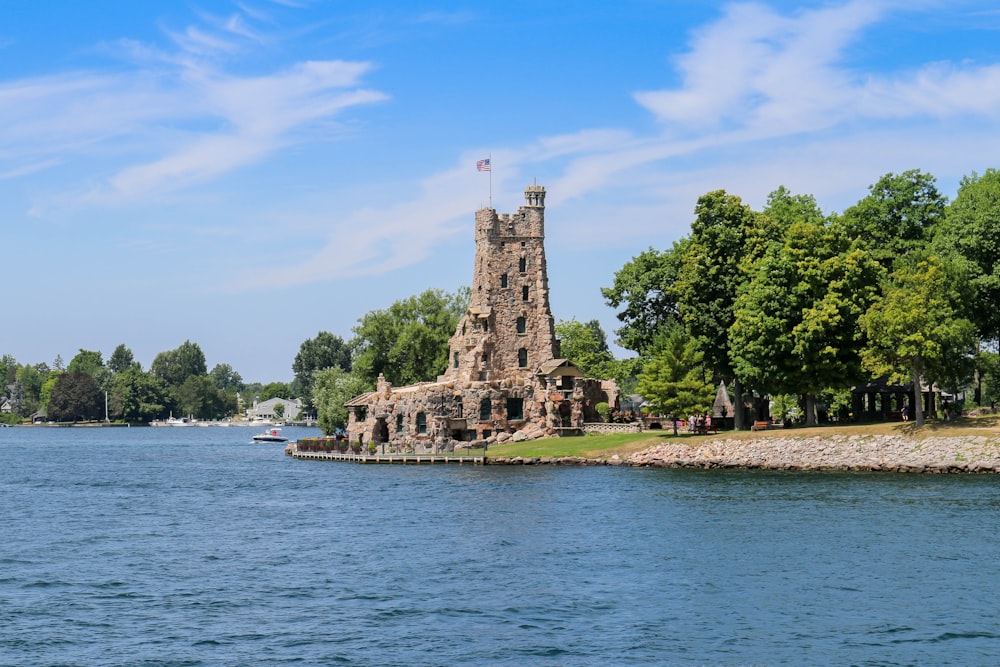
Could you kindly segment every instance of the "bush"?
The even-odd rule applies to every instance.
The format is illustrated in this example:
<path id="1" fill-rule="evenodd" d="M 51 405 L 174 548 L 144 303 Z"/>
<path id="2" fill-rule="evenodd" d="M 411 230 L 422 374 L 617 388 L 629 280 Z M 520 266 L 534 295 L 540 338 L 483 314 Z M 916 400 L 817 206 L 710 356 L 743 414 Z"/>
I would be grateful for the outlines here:
<path id="1" fill-rule="evenodd" d="M 611 409 L 608 403 L 604 402 L 600 402 L 595 405 L 595 410 L 600 416 L 604 422 L 608 422 L 611 414 Z"/>

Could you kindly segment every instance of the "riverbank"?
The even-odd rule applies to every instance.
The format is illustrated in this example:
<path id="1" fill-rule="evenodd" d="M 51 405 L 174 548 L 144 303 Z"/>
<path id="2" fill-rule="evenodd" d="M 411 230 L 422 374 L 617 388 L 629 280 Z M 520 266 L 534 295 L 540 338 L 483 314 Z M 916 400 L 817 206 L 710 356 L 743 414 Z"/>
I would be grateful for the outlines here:
<path id="1" fill-rule="evenodd" d="M 801 436 L 787 435 L 742 439 L 714 439 L 691 444 L 683 442 L 664 442 L 629 455 L 625 461 L 627 465 L 648 467 L 749 468 L 784 470 L 841 470 L 946 473 L 1000 473 L 1000 439 L 981 435 L 939 436 L 916 438 L 898 434 L 851 435 L 831 433 L 824 435 Z"/>

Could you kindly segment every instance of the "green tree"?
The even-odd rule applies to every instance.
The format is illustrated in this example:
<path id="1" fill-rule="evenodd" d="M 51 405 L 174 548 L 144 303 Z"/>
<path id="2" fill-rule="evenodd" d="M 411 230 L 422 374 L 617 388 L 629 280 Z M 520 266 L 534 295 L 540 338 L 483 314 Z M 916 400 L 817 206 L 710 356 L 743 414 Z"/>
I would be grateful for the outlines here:
<path id="1" fill-rule="evenodd" d="M 716 391 L 710 374 L 703 364 L 703 356 L 695 340 L 687 334 L 678 326 L 671 326 L 662 334 L 657 343 L 656 350 L 638 378 L 637 390 L 651 405 L 651 412 L 667 415 L 674 420 L 682 415 L 708 413 L 712 407 Z"/>
<path id="2" fill-rule="evenodd" d="M 308 339 L 302 343 L 292 365 L 297 393 L 302 396 L 307 409 L 312 407 L 311 394 L 313 374 L 319 370 L 332 367 L 338 367 L 346 371 L 351 371 L 351 350 L 341 337 L 325 331 L 320 331 L 315 338 Z"/>
<path id="3" fill-rule="evenodd" d="M 882 298 L 874 303 L 860 321 L 869 343 L 862 351 L 862 362 L 875 376 L 888 376 L 897 382 L 909 376 L 918 397 L 925 380 L 930 384 L 942 376 L 950 359 L 960 355 L 972 356 L 975 327 L 967 319 L 957 317 L 953 304 L 955 294 L 945 266 L 934 256 L 923 258 L 912 256 L 892 273 L 884 289 Z M 916 400 L 913 409 L 916 425 L 924 423 L 922 400 Z"/>
<path id="4" fill-rule="evenodd" d="M 1000 302 L 1000 171 L 992 168 L 981 174 L 974 173 L 962 179 L 956 198 L 947 209 L 944 222 L 940 227 L 936 245 L 944 252 L 958 254 L 966 264 L 968 272 L 968 286 L 971 293 L 963 302 L 962 314 L 975 324 L 978 338 L 982 341 L 1000 342 L 1000 309 L 992 306 Z M 983 402 L 981 383 L 976 382 L 975 399 L 977 403 Z M 976 372 L 979 378 L 985 377 L 986 369 L 980 365 Z"/>
<path id="5" fill-rule="evenodd" d="M 86 350 L 81 348 L 78 353 L 70 362 L 66 369 L 68 373 L 81 372 L 88 373 L 96 378 L 105 368 L 101 352 Z"/>
<path id="6" fill-rule="evenodd" d="M 204 354 L 198 344 L 186 341 L 176 349 L 159 353 L 154 359 L 150 369 L 153 375 L 159 378 L 169 387 L 180 387 L 189 377 L 207 375 L 207 368 Z"/>
<path id="7" fill-rule="evenodd" d="M 623 324 L 616 332 L 620 346 L 641 354 L 650 349 L 661 328 L 679 320 L 677 297 L 674 289 L 681 272 L 682 262 L 689 240 L 685 238 L 675 242 L 671 248 L 662 252 L 650 248 L 636 256 L 615 273 L 613 286 L 600 289 L 607 304 L 613 308 L 623 308 L 615 315 Z"/>
<path id="8" fill-rule="evenodd" d="M 233 369 L 229 364 L 222 363 L 216 365 L 208 374 L 213 383 L 218 389 L 230 394 L 234 394 L 243 390 L 245 385 L 240 374 Z"/>
<path id="9" fill-rule="evenodd" d="M 272 382 L 263 386 L 257 396 L 258 401 L 265 401 L 274 398 L 281 398 L 286 399 L 292 397 L 291 389 L 289 384 L 281 382 Z"/>
<path id="10" fill-rule="evenodd" d="M 806 424 L 816 424 L 816 396 L 826 388 L 848 386 L 860 378 L 860 355 L 861 335 L 859 319 L 876 297 L 882 269 L 866 250 L 851 247 L 842 229 L 824 224 L 821 218 L 812 217 L 788 226 L 783 245 L 773 244 L 753 269 L 751 280 L 742 285 L 737 299 L 734 323 L 729 332 L 733 365 L 738 377 L 772 395 L 797 393 L 806 399 Z"/>
<path id="11" fill-rule="evenodd" d="M 704 355 L 704 363 L 713 372 L 724 378 L 734 378 L 732 385 L 736 404 L 742 406 L 743 380 L 735 374 L 732 364 L 729 331 L 735 320 L 735 300 L 743 282 L 747 280 L 750 268 L 764 253 L 769 244 L 781 239 L 781 227 L 771 218 L 755 213 L 737 197 L 720 190 L 701 196 L 695 208 L 696 218 L 692 225 L 691 241 L 686 247 L 676 289 L 681 318 L 688 331 L 693 335 Z M 736 409 L 735 426 L 743 429 L 743 410 Z"/>
<path id="12" fill-rule="evenodd" d="M 120 373 L 130 368 L 136 363 L 132 352 L 128 347 L 123 344 L 119 344 L 113 352 L 107 363 L 107 368 L 114 373 Z"/>
<path id="13" fill-rule="evenodd" d="M 876 257 L 887 270 L 891 270 L 895 260 L 923 247 L 932 237 L 935 228 L 943 219 L 948 200 L 937 191 L 935 177 L 917 170 L 911 170 L 898 174 L 888 173 L 869 188 L 869 194 L 854 206 L 847 209 L 838 222 L 844 226 L 849 238 L 861 241 Z"/>
<path id="14" fill-rule="evenodd" d="M 437 290 L 428 290 L 418 295 L 393 303 L 388 309 L 371 311 L 359 319 L 359 324 L 352 329 L 355 335 L 351 342 L 353 353 L 352 364 L 353 372 L 374 384 L 379 374 L 383 374 L 388 381 L 397 386 L 432 380 L 445 371 L 448 360 L 448 342 L 468 304 L 469 293 L 467 288 L 452 294 Z"/>
<path id="15" fill-rule="evenodd" d="M 5 390 L 7 385 L 13 383 L 15 380 L 16 373 L 20 365 L 12 355 L 4 354 L 0 359 L 0 395 Z"/>
<path id="16" fill-rule="evenodd" d="M 207 375 L 191 375 L 178 387 L 171 388 L 170 392 L 173 399 L 175 408 L 183 415 L 192 416 L 197 419 L 218 419 L 226 416 L 230 406 L 225 392 L 219 390 Z"/>
<path id="17" fill-rule="evenodd" d="M 91 374 L 80 371 L 68 371 L 59 376 L 52 391 L 48 407 L 48 416 L 55 421 L 82 421 L 99 419 L 103 416 L 104 410 L 103 395 L 96 380 Z"/>
<path id="18" fill-rule="evenodd" d="M 616 370 L 613 366 L 614 358 L 608 346 L 605 333 L 598 320 L 592 320 L 586 323 L 582 323 L 574 319 L 559 321 L 555 326 L 555 332 L 560 341 L 561 356 L 573 362 L 588 377 L 600 379 L 609 379 Z"/>
<path id="19" fill-rule="evenodd" d="M 347 401 L 372 389 L 374 384 L 354 373 L 345 372 L 339 365 L 314 372 L 314 400 L 317 411 L 317 422 L 324 434 L 331 435 L 338 429 L 346 428 L 348 419 L 348 411 L 345 405 Z"/>
<path id="20" fill-rule="evenodd" d="M 47 410 L 51 400 L 52 393 L 56 385 L 58 378 L 66 371 L 52 370 L 48 375 L 42 385 L 39 396 L 39 409 L 43 408 Z"/>
<path id="21" fill-rule="evenodd" d="M 26 417 L 37 411 L 40 405 L 41 389 L 46 377 L 39 370 L 37 366 L 25 365 L 18 369 L 16 376 L 16 383 L 20 385 L 23 398 L 23 402 L 19 410 L 19 416 Z"/>
<path id="22" fill-rule="evenodd" d="M 140 369 L 139 364 L 135 363 L 115 374 L 109 394 L 109 412 L 113 418 L 130 423 L 145 423 L 166 416 L 170 401 L 162 381 L 151 374 Z"/>

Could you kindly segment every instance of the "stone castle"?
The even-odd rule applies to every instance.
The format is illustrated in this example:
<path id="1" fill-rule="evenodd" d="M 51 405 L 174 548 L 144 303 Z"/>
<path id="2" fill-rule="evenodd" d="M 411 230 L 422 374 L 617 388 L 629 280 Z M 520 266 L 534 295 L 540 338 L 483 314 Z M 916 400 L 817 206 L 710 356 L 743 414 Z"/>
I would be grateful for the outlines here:
<path id="1" fill-rule="evenodd" d="M 437 381 L 395 388 L 380 375 L 375 391 L 357 397 L 346 403 L 349 410 L 348 436 L 354 440 L 432 451 L 452 449 L 456 443 L 476 441 L 489 443 L 537 438 L 582 429 L 585 422 L 600 421 L 594 406 L 603 401 L 616 408 L 618 393 L 616 383 L 584 378 L 582 372 L 568 360 L 560 358 L 560 347 L 550 306 L 544 242 L 545 187 L 533 185 L 525 189 L 525 204 L 514 214 L 499 215 L 492 207 L 477 211 L 475 229 L 476 251 L 470 303 L 449 343 L 449 367 Z"/>

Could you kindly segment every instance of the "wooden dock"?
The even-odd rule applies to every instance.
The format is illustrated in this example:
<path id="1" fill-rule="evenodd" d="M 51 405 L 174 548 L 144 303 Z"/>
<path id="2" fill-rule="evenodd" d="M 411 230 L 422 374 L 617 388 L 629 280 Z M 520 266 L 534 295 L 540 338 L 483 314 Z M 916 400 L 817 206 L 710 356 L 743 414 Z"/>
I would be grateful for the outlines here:
<path id="1" fill-rule="evenodd" d="M 486 464 L 486 456 L 465 456 L 421 454 L 376 454 L 372 455 L 348 453 L 304 451 L 293 450 L 286 453 L 294 458 L 304 460 L 319 460 L 348 462 L 360 464 L 390 464 L 413 465 L 453 464 L 482 465 Z"/>

